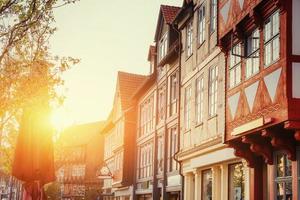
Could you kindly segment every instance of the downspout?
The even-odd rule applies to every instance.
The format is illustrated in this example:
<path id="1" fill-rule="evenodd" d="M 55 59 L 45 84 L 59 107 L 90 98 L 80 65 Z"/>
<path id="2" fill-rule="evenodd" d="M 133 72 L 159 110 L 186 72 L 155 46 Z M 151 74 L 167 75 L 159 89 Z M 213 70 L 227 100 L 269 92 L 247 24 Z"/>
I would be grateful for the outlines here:
<path id="1" fill-rule="evenodd" d="M 168 168 L 167 170 L 168 164 L 167 162 L 168 158 L 169 142 L 168 138 L 169 134 L 167 126 L 168 110 L 168 84 L 169 86 L 168 72 L 166 72 L 166 76 L 165 95 L 165 104 L 164 123 L 164 145 L 163 150 L 164 154 L 163 161 L 163 184 L 162 193 L 163 199 L 169 199 L 167 193 L 166 189 L 167 185 L 167 176 Z"/>
<path id="2" fill-rule="evenodd" d="M 178 72 L 178 121 L 177 128 L 178 138 L 177 144 L 178 148 L 173 157 L 174 160 L 178 163 L 179 163 L 179 174 L 181 177 L 181 185 L 180 200 L 183 200 L 184 198 L 184 176 L 182 172 L 182 163 L 181 161 L 177 159 L 177 156 L 180 151 L 180 137 L 181 133 L 180 129 L 181 117 L 180 111 L 181 113 L 181 56 L 182 44 L 181 39 L 182 41 L 182 36 L 180 31 L 173 23 L 172 25 L 174 29 L 178 34 L 179 38 L 179 44 L 178 57 L 179 61 Z"/>
<path id="3" fill-rule="evenodd" d="M 158 115 L 157 116 L 158 110 L 158 87 L 157 78 L 156 76 L 155 85 L 155 103 L 152 105 L 155 105 L 155 120 L 154 125 L 155 123 L 154 132 L 154 149 L 153 154 L 154 152 L 153 159 L 153 186 L 152 195 L 153 199 L 158 199 L 158 187 L 157 174 L 158 170 L 157 161 L 158 143 L 157 130 Z"/>
<path id="4" fill-rule="evenodd" d="M 136 191 L 137 185 L 136 187 L 137 181 L 137 170 L 138 172 L 137 164 L 137 160 L 138 160 L 137 156 L 138 148 L 136 144 L 137 144 L 137 136 L 139 132 L 139 123 L 136 123 L 135 131 L 134 148 L 133 154 L 134 158 L 133 163 L 134 164 L 133 171 L 134 169 L 133 176 L 132 196 L 132 200 L 136 200 L 137 199 L 136 195 Z M 136 101 L 134 101 L 134 103 L 136 106 L 136 121 L 139 122 L 139 115 L 140 117 L 138 102 Z"/>

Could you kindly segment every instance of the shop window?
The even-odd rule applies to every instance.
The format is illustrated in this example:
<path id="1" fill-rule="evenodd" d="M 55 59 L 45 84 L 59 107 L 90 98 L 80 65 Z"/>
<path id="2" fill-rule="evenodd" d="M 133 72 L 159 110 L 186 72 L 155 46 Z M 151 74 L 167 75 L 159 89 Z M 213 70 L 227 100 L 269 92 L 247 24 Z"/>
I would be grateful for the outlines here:
<path id="1" fill-rule="evenodd" d="M 206 170 L 202 171 L 202 200 L 212 200 L 212 170 L 208 169 L 210 170 Z"/>
<path id="2" fill-rule="evenodd" d="M 282 153 L 277 153 L 275 156 L 275 160 L 276 172 L 275 176 L 276 192 L 276 199 L 279 200 L 292 200 L 292 162 L 288 159 L 286 154 Z"/>
<path id="3" fill-rule="evenodd" d="M 235 163 L 237 164 L 233 164 L 229 165 L 229 200 L 245 200 L 245 168 L 243 164 L 244 163 Z"/>

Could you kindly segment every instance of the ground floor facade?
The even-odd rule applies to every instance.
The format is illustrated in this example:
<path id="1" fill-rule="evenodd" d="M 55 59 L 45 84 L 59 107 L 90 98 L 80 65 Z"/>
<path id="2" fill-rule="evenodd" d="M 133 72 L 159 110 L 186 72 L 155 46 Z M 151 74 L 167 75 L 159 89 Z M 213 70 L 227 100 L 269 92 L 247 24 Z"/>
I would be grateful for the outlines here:
<path id="1" fill-rule="evenodd" d="M 226 146 L 220 144 L 215 147 L 210 148 L 194 152 L 179 155 L 182 163 L 182 170 L 184 177 L 184 200 L 206 199 L 211 200 L 228 200 L 226 199 L 235 200 L 250 200 L 249 188 L 250 184 L 250 170 L 247 166 L 247 163 L 243 160 L 235 156 L 233 150 L 225 147 Z"/>

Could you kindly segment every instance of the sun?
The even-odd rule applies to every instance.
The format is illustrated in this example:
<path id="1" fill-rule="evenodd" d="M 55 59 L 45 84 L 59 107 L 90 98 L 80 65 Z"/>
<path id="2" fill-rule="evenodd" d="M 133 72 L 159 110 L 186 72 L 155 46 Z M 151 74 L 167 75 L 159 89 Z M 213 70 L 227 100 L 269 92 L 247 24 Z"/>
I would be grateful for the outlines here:
<path id="1" fill-rule="evenodd" d="M 52 111 L 51 116 L 51 123 L 53 127 L 57 130 L 62 130 L 67 127 L 73 124 L 74 121 L 72 117 L 71 116 L 70 112 L 67 111 L 63 106 Z"/>

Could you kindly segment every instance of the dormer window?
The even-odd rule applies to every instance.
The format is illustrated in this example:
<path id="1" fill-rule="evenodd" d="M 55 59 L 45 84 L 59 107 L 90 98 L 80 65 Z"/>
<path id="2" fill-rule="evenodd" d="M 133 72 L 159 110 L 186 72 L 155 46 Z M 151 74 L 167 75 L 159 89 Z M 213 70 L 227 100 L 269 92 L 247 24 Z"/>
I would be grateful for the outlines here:
<path id="1" fill-rule="evenodd" d="M 160 38 L 159 45 L 159 61 L 160 61 L 166 56 L 168 49 L 168 33 L 169 32 L 165 33 L 161 39 Z"/>

